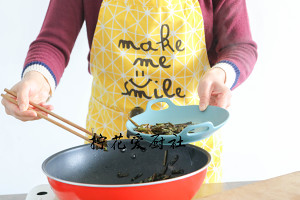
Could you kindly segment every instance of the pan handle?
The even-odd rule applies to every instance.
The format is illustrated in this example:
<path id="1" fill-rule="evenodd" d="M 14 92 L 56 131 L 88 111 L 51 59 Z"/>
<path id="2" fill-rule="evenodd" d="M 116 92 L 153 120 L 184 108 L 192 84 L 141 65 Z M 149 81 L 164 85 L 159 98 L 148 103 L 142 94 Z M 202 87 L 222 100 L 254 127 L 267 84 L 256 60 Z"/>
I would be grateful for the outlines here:
<path id="1" fill-rule="evenodd" d="M 169 107 L 166 109 L 172 109 L 176 108 L 176 106 L 170 99 L 166 98 L 160 98 L 151 100 L 147 103 L 146 110 L 147 111 L 156 111 L 151 108 L 153 104 L 160 102 L 164 102 L 167 103 Z"/>
<path id="2" fill-rule="evenodd" d="M 192 125 L 187 126 L 186 128 L 182 130 L 180 134 L 179 134 L 184 143 L 192 141 L 199 141 L 208 137 L 211 133 L 215 131 L 215 128 L 211 121 L 209 121 L 198 124 Z M 201 130 L 197 132 L 191 133 L 188 132 L 201 128 Z"/>

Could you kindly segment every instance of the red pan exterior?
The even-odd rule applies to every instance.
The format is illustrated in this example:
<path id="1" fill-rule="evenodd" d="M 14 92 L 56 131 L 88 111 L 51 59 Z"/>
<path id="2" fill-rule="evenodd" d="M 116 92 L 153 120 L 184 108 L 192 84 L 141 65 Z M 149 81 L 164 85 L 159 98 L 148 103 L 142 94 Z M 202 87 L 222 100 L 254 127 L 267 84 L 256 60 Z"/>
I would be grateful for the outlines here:
<path id="1" fill-rule="evenodd" d="M 206 168 L 196 173 L 186 177 L 178 178 L 165 182 L 160 181 L 145 185 L 136 184 L 133 186 L 128 187 L 127 185 L 123 185 L 111 187 L 97 186 L 96 184 L 94 187 L 90 186 L 86 186 L 74 185 L 58 181 L 48 177 L 48 180 L 53 190 L 57 197 L 61 200 L 128 200 L 191 200 L 198 190 L 202 184 L 206 175 L 207 167 Z"/>

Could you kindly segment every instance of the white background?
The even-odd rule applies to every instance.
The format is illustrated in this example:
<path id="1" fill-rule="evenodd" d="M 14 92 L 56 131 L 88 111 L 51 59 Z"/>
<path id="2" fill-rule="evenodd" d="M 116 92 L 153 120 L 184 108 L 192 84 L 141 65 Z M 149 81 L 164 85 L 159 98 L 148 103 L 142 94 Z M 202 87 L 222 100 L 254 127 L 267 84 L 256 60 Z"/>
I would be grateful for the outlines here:
<path id="1" fill-rule="evenodd" d="M 300 133 L 299 129 L 300 109 L 299 104 L 300 100 L 299 93 L 300 68 L 299 64 L 300 30 L 299 1 L 291 0 L 285 3 L 279 0 L 248 0 L 247 4 L 253 37 L 258 45 L 259 58 L 253 72 L 247 81 L 233 92 L 232 105 L 229 110 L 231 115 L 229 121 L 222 129 L 224 144 L 223 165 L 224 166 L 224 182 L 233 181 L 260 180 L 300 170 Z M 82 144 L 82 140 L 55 126 L 44 120 L 24 123 L 6 115 L 2 104 L 0 110 L 0 194 L 26 193 L 35 186 L 47 182 L 41 168 L 42 162 L 49 156 L 59 151 L 73 146 Z M 0 90 L 11 87 L 19 80 L 23 64 L 29 45 L 36 37 L 42 24 L 44 16 L 48 6 L 48 1 L 35 0 L 17 1 L 2 1 L 0 3 L 0 59 L 1 63 L 0 80 Z M 85 126 L 91 82 L 91 77 L 87 71 L 87 62 L 88 46 L 85 27 L 84 25 L 71 56 L 71 60 L 58 88 L 50 102 L 55 108 L 55 112 L 76 123 Z"/>

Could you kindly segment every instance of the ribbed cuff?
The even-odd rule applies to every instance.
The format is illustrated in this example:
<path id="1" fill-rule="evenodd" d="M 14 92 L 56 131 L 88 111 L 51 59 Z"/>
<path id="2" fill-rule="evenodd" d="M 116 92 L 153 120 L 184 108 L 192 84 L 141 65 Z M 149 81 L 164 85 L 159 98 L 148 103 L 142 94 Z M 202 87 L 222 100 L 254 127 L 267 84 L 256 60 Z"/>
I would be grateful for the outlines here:
<path id="1" fill-rule="evenodd" d="M 229 61 L 224 60 L 219 62 L 215 65 L 214 64 L 213 68 L 220 68 L 224 70 L 226 75 L 225 85 L 229 88 L 232 89 L 236 84 L 240 74 L 240 72 L 236 65 L 233 63 Z"/>
<path id="2" fill-rule="evenodd" d="M 47 65 L 41 62 L 34 62 L 27 64 L 24 68 L 22 74 L 22 79 L 25 75 L 25 74 L 31 71 L 36 71 L 42 74 L 44 77 L 48 82 L 50 86 L 51 91 L 50 92 L 51 96 L 55 90 L 56 86 L 56 79 L 53 72 L 51 70 Z"/>

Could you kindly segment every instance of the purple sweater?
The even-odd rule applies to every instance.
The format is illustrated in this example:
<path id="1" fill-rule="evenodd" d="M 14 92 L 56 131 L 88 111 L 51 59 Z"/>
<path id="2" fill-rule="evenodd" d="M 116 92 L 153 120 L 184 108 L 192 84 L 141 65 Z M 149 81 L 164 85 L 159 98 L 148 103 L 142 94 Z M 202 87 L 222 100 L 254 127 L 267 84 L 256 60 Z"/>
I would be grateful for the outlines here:
<path id="1" fill-rule="evenodd" d="M 86 24 L 89 47 L 91 48 L 93 37 L 102 0 L 50 0 L 50 4 L 41 30 L 36 40 L 31 43 L 25 62 L 23 72 L 30 66 L 37 64 L 45 67 L 50 73 L 56 85 L 58 84 L 69 61 L 70 55 L 76 39 L 85 20 Z M 232 66 L 236 74 L 234 84 L 230 87 L 233 89 L 242 83 L 250 74 L 253 68 L 257 58 L 257 48 L 256 43 L 252 40 L 246 6 L 245 0 L 199 0 L 204 18 L 206 43 L 208 55 L 211 66 L 220 63 L 226 63 Z"/>

